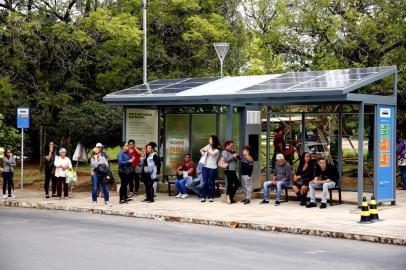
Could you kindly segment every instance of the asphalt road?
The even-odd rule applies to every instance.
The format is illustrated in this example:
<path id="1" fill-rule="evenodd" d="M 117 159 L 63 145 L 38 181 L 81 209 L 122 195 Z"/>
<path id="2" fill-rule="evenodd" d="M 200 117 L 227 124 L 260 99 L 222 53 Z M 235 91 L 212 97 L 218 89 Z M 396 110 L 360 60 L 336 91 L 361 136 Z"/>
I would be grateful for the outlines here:
<path id="1" fill-rule="evenodd" d="M 100 269 L 112 269 L 116 270 L 127 269 L 186 269 L 195 270 L 230 269 L 234 270 L 241 269 L 247 270 L 256 269 L 292 269 L 296 270 L 313 269 L 333 270 L 368 269 L 406 269 L 406 247 L 377 244 L 355 241 L 296 235 L 223 228 L 199 225 L 170 223 L 166 222 L 122 217 L 95 215 L 83 213 L 12 208 L 0 208 L 0 270 L 40 270 L 55 269 L 59 270 Z"/>

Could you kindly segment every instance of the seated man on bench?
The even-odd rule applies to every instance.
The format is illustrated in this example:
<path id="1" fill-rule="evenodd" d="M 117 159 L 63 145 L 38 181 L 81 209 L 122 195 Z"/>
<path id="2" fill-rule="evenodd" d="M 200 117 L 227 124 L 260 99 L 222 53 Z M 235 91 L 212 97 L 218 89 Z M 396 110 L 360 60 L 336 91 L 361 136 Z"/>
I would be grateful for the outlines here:
<path id="1" fill-rule="evenodd" d="M 284 187 L 288 187 L 290 184 L 291 168 L 288 162 L 286 162 L 283 154 L 276 154 L 276 162 L 274 170 L 271 181 L 266 181 L 263 186 L 264 191 L 263 200 L 261 204 L 269 203 L 269 189 L 274 190 L 276 187 L 276 197 L 275 206 L 279 206 L 280 202 L 282 190 Z"/>
<path id="2" fill-rule="evenodd" d="M 318 162 L 318 167 L 315 174 L 316 178 L 312 181 L 311 181 L 309 185 L 311 201 L 306 207 L 308 208 L 317 207 L 316 201 L 315 189 L 322 189 L 323 190 L 322 194 L 322 198 L 320 208 L 322 209 L 327 207 L 327 197 L 329 190 L 335 187 L 338 182 L 339 176 L 337 169 L 335 166 L 328 164 L 325 158 L 320 158 Z"/>
<path id="3" fill-rule="evenodd" d="M 188 180 L 196 176 L 196 169 L 195 165 L 191 160 L 190 154 L 185 154 L 184 157 L 184 161 L 179 167 L 177 170 L 177 178 L 175 181 L 175 185 L 178 192 L 178 194 L 175 198 L 181 198 L 183 199 L 188 197 L 188 195 L 186 185 Z"/>
<path id="4" fill-rule="evenodd" d="M 186 183 L 186 187 L 189 189 L 191 189 L 197 196 L 198 194 L 198 198 L 202 198 L 203 188 L 203 176 L 202 172 L 203 164 L 201 163 L 199 163 L 196 169 L 197 177 L 195 178 L 189 177 L 189 179 Z"/>

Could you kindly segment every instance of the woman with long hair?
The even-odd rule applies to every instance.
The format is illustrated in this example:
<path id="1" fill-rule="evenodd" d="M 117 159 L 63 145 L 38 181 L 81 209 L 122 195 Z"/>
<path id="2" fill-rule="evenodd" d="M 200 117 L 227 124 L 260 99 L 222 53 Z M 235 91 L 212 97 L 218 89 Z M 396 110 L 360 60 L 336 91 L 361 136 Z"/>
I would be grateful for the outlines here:
<path id="1" fill-rule="evenodd" d="M 208 197 L 209 202 L 213 202 L 214 195 L 215 191 L 215 182 L 217 175 L 217 163 L 220 153 L 220 149 L 221 149 L 218 137 L 212 134 L 209 139 L 209 144 L 204 147 L 200 150 L 202 157 L 203 169 L 202 169 L 204 185 L 203 192 L 203 197 L 201 198 L 201 202 L 205 202 Z"/>
<path id="2" fill-rule="evenodd" d="M 234 197 L 239 187 L 239 180 L 237 176 L 236 170 L 237 166 L 237 160 L 239 157 L 237 153 L 233 150 L 234 144 L 232 140 L 226 140 L 224 144 L 224 149 L 221 154 L 221 158 L 222 158 L 224 163 L 227 164 L 227 168 L 225 168 L 224 172 L 227 178 L 227 203 L 230 204 L 235 203 Z"/>
<path id="3" fill-rule="evenodd" d="M 103 179 L 103 177 L 97 174 L 95 171 L 99 165 L 105 165 L 106 169 L 108 167 L 108 163 L 107 159 L 103 156 L 101 154 L 102 150 L 98 147 L 94 147 L 92 151 L 91 165 L 91 169 L 92 191 L 92 204 L 95 205 L 97 204 L 97 197 L 99 185 L 101 185 L 103 190 L 105 205 L 110 206 L 111 206 L 110 202 L 109 201 L 109 191 L 107 181 Z"/>
<path id="4" fill-rule="evenodd" d="M 315 179 L 315 171 L 314 164 L 311 158 L 310 153 L 305 152 L 301 155 L 299 166 L 293 178 L 293 183 L 292 188 L 297 196 L 301 206 L 305 206 L 307 201 L 307 195 L 309 188 L 309 182 Z"/>
<path id="5" fill-rule="evenodd" d="M 154 144 L 149 143 L 146 147 L 146 151 L 144 162 L 144 171 L 142 175 L 142 177 L 145 187 L 146 193 L 146 197 L 144 200 L 144 202 L 150 203 L 154 202 L 154 189 L 153 185 L 157 180 L 158 175 L 159 171 L 160 162 L 160 158 L 157 153 L 154 149 Z"/>
<path id="6" fill-rule="evenodd" d="M 14 169 L 16 165 L 16 161 L 10 149 L 6 149 L 4 153 L 3 161 L 3 165 L 4 167 L 2 171 L 3 181 L 3 198 L 6 199 L 9 197 L 16 197 L 12 194 L 12 190 L 14 186 L 13 178 L 14 174 Z M 6 194 L 6 190 L 8 191 L 8 195 Z"/>

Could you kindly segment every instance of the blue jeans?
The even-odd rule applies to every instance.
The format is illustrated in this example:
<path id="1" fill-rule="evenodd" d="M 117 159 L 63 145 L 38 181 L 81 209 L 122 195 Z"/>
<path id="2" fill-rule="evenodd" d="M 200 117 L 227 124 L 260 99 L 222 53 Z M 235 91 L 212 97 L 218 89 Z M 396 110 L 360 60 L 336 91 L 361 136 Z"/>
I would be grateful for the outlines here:
<path id="1" fill-rule="evenodd" d="M 191 188 L 193 191 L 193 192 L 197 194 L 199 198 L 202 198 L 203 197 L 202 193 L 203 195 L 204 184 L 201 188 L 200 186 L 200 182 L 195 182 L 197 183 L 193 183 Z"/>
<path id="2" fill-rule="evenodd" d="M 4 172 L 2 173 L 3 177 L 3 195 L 7 194 L 6 193 L 6 189 L 7 189 L 9 197 L 11 196 L 11 191 L 14 186 L 13 179 L 14 172 Z"/>
<path id="3" fill-rule="evenodd" d="M 406 190 L 406 166 L 400 166 L 401 177 L 402 181 L 402 186 L 403 190 Z"/>
<path id="4" fill-rule="evenodd" d="M 202 197 L 205 198 L 214 198 L 215 192 L 215 181 L 217 174 L 217 169 L 212 169 L 205 167 L 203 167 L 202 171 L 204 184 Z"/>
<path id="5" fill-rule="evenodd" d="M 269 201 L 269 193 L 270 195 L 269 189 L 274 190 L 276 187 L 276 201 L 280 201 L 283 187 L 289 187 L 289 181 L 277 181 L 277 184 L 275 185 L 272 184 L 272 181 L 266 181 L 263 186 L 264 192 L 264 200 Z"/>
<path id="6" fill-rule="evenodd" d="M 176 179 L 175 181 L 175 185 L 178 192 L 182 194 L 187 194 L 187 189 L 186 187 L 187 179 Z"/>
<path id="7" fill-rule="evenodd" d="M 97 195 L 99 184 L 100 183 L 102 187 L 104 196 L 105 203 L 109 201 L 109 193 L 108 186 L 107 182 L 103 181 L 102 181 L 101 177 L 100 177 L 96 175 L 92 175 L 91 177 L 92 183 L 92 198 L 93 202 L 97 202 Z"/>

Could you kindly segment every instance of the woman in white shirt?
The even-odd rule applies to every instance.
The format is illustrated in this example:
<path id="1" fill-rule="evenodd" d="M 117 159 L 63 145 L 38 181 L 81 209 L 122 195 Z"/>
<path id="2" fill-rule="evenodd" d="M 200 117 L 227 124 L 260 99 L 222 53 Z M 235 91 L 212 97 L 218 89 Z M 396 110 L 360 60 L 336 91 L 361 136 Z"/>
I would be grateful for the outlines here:
<path id="1" fill-rule="evenodd" d="M 218 137 L 212 134 L 209 139 L 209 144 L 202 148 L 200 151 L 202 155 L 202 159 L 203 166 L 202 170 L 204 186 L 203 187 L 203 194 L 201 202 L 205 202 L 207 197 L 209 200 L 209 202 L 213 202 L 214 195 L 215 191 L 215 182 L 217 175 L 217 163 L 219 158 L 220 152 L 220 145 Z"/>
<path id="2" fill-rule="evenodd" d="M 66 156 L 66 152 L 67 152 L 65 148 L 61 148 L 59 151 L 59 156 L 55 157 L 54 165 L 55 167 L 55 176 L 57 179 L 57 199 L 61 199 L 62 193 L 62 186 L 63 184 L 64 192 L 64 199 L 68 199 L 68 185 L 66 182 L 66 173 L 72 166 L 71 160 Z"/>

